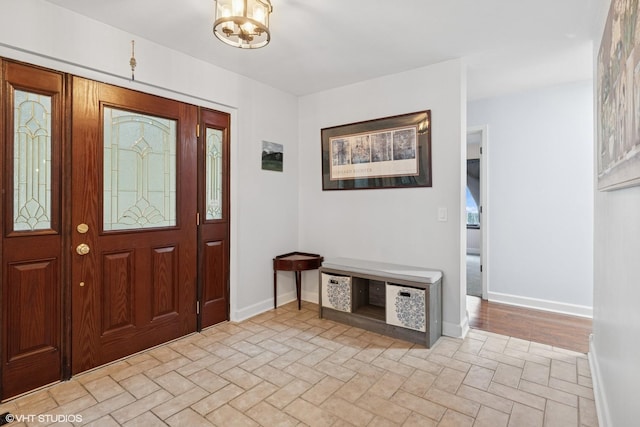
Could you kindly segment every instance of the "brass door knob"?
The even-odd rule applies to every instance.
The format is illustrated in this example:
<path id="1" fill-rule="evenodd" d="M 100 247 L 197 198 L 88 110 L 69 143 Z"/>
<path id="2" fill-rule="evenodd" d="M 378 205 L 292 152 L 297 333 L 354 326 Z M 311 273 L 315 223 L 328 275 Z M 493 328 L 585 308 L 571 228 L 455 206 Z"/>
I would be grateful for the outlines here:
<path id="1" fill-rule="evenodd" d="M 76 252 L 80 255 L 85 255 L 89 253 L 90 252 L 90 248 L 87 244 L 83 243 L 76 247 Z"/>

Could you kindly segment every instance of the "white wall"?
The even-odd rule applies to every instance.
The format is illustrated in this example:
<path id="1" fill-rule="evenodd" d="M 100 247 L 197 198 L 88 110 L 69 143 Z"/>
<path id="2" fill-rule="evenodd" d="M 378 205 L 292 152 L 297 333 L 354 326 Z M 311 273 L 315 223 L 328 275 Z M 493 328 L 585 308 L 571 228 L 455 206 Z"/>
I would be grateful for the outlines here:
<path id="1" fill-rule="evenodd" d="M 640 303 L 640 269 L 638 265 L 640 250 L 640 186 L 603 193 L 595 189 L 594 256 L 594 307 L 593 334 L 589 353 L 594 381 L 594 390 L 601 427 L 612 427 L 637 425 L 640 418 L 640 409 L 637 404 L 640 399 Z M 601 24 L 603 28 L 610 1 L 602 1 Z M 595 42 L 594 58 L 599 48 L 599 42 Z M 594 144 L 594 153 L 597 153 L 597 144 Z"/>
<path id="2" fill-rule="evenodd" d="M 237 308 L 237 315 L 234 320 L 244 319 L 269 309 L 273 308 L 273 267 L 272 260 L 274 256 L 298 249 L 298 168 L 297 108 L 297 99 L 265 85 L 245 79 L 239 92 L 241 101 L 238 116 L 240 130 L 235 179 L 239 182 L 235 215 L 231 219 L 238 222 L 235 257 L 238 263 L 236 284 L 238 291 L 237 298 L 231 303 Z M 283 144 L 283 172 L 261 170 L 262 140 Z M 285 275 L 279 273 L 278 290 L 278 304 L 295 299 L 295 286 L 292 273 Z"/>
<path id="3" fill-rule="evenodd" d="M 318 252 L 327 258 L 347 257 L 435 268 L 443 271 L 443 329 L 447 335 L 460 336 L 466 333 L 467 321 L 462 283 L 466 283 L 466 270 L 462 258 L 465 236 L 463 229 L 463 182 L 466 133 L 466 79 L 462 62 L 456 60 L 302 97 L 299 110 L 300 148 L 300 250 Z M 433 188 L 351 190 L 347 191 L 322 191 L 321 154 L 321 128 L 419 111 L 427 109 L 432 111 L 432 148 Z M 318 274 L 305 274 L 303 286 L 305 298 L 318 301 Z M 448 208 L 448 222 L 437 222 L 438 207 Z"/>
<path id="4" fill-rule="evenodd" d="M 637 265 L 640 247 L 640 186 L 611 192 L 596 192 L 595 203 L 595 248 L 594 259 L 595 273 L 593 339 L 590 352 L 596 385 L 595 392 L 600 404 L 598 408 L 602 416 L 609 418 L 609 422 L 601 422 L 602 426 L 624 426 L 635 425 L 640 417 L 640 409 L 637 404 L 640 399 L 640 296 L 640 270 Z"/>
<path id="5" fill-rule="evenodd" d="M 247 317 L 273 307 L 272 258 L 283 251 L 295 250 L 298 242 L 298 201 L 297 98 L 254 81 L 211 65 L 63 9 L 41 0 L 3 0 L 0 18 L 0 56 L 39 65 L 114 84 L 227 112 L 232 115 L 231 144 L 231 318 L 236 319 Z M 284 144 L 284 173 L 261 171 L 261 140 Z M 136 40 L 136 81 L 130 82 L 129 51 L 132 38 Z M 291 292 L 293 280 L 283 280 L 282 293 Z M 211 43 L 219 43 L 212 35 Z"/>
<path id="6" fill-rule="evenodd" d="M 488 288 L 489 299 L 539 308 L 588 316 L 592 314 L 593 274 L 591 267 L 593 248 L 593 156 L 592 145 L 593 135 L 592 92 L 591 81 L 555 86 L 533 91 L 471 102 L 468 107 L 468 125 L 489 125 L 489 198 L 486 208 L 490 232 L 489 265 L 485 266 L 491 273 Z"/>

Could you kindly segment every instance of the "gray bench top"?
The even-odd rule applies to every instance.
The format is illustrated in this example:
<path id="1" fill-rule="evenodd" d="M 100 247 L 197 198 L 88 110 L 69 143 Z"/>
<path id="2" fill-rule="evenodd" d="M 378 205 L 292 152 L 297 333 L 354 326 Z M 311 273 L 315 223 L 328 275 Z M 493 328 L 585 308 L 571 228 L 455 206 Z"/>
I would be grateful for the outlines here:
<path id="1" fill-rule="evenodd" d="M 403 280 L 429 284 L 434 283 L 441 279 L 442 275 L 442 271 L 426 268 L 379 262 L 348 258 L 325 259 L 322 265 L 323 268 L 370 275 L 377 276 L 382 276 L 387 278 Z"/>

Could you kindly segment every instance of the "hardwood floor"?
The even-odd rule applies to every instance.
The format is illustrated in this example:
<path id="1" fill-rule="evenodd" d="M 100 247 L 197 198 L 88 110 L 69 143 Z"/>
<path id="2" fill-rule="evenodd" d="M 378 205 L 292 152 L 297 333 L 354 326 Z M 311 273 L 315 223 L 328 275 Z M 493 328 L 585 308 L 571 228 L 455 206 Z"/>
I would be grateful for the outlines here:
<path id="1" fill-rule="evenodd" d="M 487 301 L 477 297 L 467 296 L 467 308 L 469 315 L 470 328 L 478 329 L 499 334 L 510 336 L 579 352 L 587 354 L 589 347 L 589 336 L 592 330 L 592 323 L 591 319 L 525 308 Z"/>

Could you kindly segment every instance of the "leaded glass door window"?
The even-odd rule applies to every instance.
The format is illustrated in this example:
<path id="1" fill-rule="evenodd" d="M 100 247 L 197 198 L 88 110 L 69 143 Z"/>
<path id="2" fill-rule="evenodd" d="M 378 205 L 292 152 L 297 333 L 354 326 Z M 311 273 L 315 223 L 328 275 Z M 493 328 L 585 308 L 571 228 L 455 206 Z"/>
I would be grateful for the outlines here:
<path id="1" fill-rule="evenodd" d="M 104 107 L 104 208 L 103 227 L 105 231 L 114 230 L 130 230 L 146 228 L 171 227 L 176 226 L 176 165 L 177 125 L 175 120 L 121 110 L 114 108 Z"/>
<path id="2" fill-rule="evenodd" d="M 206 128 L 206 162 L 205 171 L 206 193 L 206 219 L 209 220 L 223 219 L 223 133 L 220 129 Z"/>
<path id="3" fill-rule="evenodd" d="M 13 231 L 28 231 L 49 230 L 53 227 L 51 223 L 52 213 L 52 176 L 51 172 L 52 150 L 52 125 L 51 120 L 52 100 L 50 96 L 19 90 L 14 90 L 14 124 L 13 177 L 14 181 L 13 226 Z"/>

